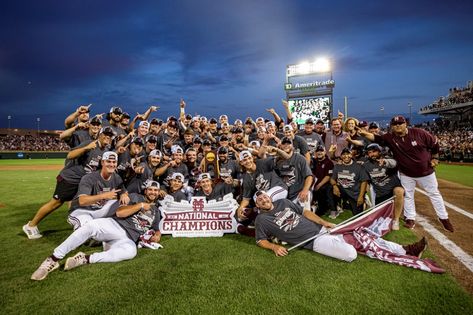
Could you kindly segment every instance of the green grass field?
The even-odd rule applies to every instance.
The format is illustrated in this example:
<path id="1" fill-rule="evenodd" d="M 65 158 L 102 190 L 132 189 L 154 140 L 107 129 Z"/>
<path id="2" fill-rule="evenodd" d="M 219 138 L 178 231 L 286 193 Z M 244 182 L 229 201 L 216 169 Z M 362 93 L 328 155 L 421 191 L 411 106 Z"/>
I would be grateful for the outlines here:
<path id="1" fill-rule="evenodd" d="M 437 167 L 436 171 L 437 177 L 450 181 L 458 183 L 466 186 L 473 187 L 473 166 L 457 165 L 451 165 L 443 163 Z"/>
<path id="2" fill-rule="evenodd" d="M 345 263 L 304 250 L 298 250 L 283 258 L 277 258 L 270 252 L 257 247 L 253 239 L 238 235 L 227 235 L 221 238 L 199 238 L 192 239 L 164 237 L 162 243 L 164 249 L 156 251 L 141 249 L 134 260 L 119 263 L 89 265 L 67 272 L 62 270 L 54 271 L 43 282 L 34 282 L 29 279 L 34 270 L 72 230 L 65 220 L 67 211 L 62 207 L 42 222 L 40 228 L 44 237 L 38 240 L 28 240 L 20 228 L 53 193 L 57 171 L 33 171 L 0 171 L 0 208 L 1 280 L 0 308 L 3 314 L 100 313 L 128 314 L 132 313 L 209 314 L 316 314 L 320 313 L 343 314 L 445 314 L 469 314 L 473 309 L 473 299 L 448 273 L 440 275 L 423 272 L 362 257 L 351 263 Z M 387 238 L 402 243 L 408 243 L 416 240 L 415 234 L 402 228 L 400 232 L 388 234 Z M 14 161 L 16 163 L 49 163 L 55 160 Z M 99 251 L 99 248 L 80 247 L 85 252 Z M 1 166 L 12 162 L 0 161 Z"/>

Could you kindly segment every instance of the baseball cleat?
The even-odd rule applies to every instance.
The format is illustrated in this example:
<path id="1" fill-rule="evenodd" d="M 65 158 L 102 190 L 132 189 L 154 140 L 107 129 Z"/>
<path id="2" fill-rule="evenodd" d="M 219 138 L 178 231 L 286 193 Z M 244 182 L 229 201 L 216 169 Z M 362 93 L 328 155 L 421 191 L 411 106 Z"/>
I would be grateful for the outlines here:
<path id="1" fill-rule="evenodd" d="M 406 219 L 404 224 L 404 228 L 405 227 L 409 229 L 413 229 L 415 226 L 415 220 L 410 219 Z"/>
<path id="2" fill-rule="evenodd" d="M 70 270 L 72 269 L 88 263 L 86 256 L 83 252 L 80 252 L 78 253 L 72 257 L 68 258 L 66 261 L 64 268 L 65 271 Z"/>
<path id="3" fill-rule="evenodd" d="M 50 257 L 48 257 L 31 276 L 31 280 L 34 280 L 39 281 L 45 279 L 49 273 L 53 271 L 59 267 L 59 262 L 55 261 Z"/>
<path id="4" fill-rule="evenodd" d="M 413 257 L 421 258 L 421 257 L 423 253 L 426 249 L 428 245 L 427 240 L 424 236 L 421 240 L 415 243 L 408 245 L 403 246 L 403 247 L 406 251 L 406 255 L 415 256 Z"/>
<path id="5" fill-rule="evenodd" d="M 30 221 L 25 226 L 24 224 L 22 228 L 24 232 L 27 235 L 28 239 L 37 239 L 42 237 L 37 226 L 32 226 L 34 227 L 29 226 Z"/>
<path id="6" fill-rule="evenodd" d="M 454 232 L 454 228 L 449 219 L 448 218 L 444 219 L 440 219 L 439 217 L 439 220 L 443 226 L 445 230 L 446 230 L 453 233 Z"/>

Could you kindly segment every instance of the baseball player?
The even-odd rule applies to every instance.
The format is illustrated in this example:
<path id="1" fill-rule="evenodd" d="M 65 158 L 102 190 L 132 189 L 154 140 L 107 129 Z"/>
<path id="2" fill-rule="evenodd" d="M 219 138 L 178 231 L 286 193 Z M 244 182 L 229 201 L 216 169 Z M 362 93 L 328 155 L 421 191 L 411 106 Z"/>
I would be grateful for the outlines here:
<path id="1" fill-rule="evenodd" d="M 42 237 L 37 226 L 45 217 L 58 208 L 65 202 L 73 199 L 77 192 L 81 178 L 86 174 L 95 171 L 99 166 L 103 153 L 109 149 L 109 146 L 115 134 L 111 128 L 106 127 L 101 129 L 98 139 L 94 141 L 87 141 L 83 143 L 78 147 L 69 152 L 67 156 L 66 165 L 57 177 L 56 187 L 52 199 L 43 205 L 36 213 L 32 220 L 23 226 L 23 230 L 29 239 L 36 239 Z"/>
<path id="2" fill-rule="evenodd" d="M 387 158 L 382 155 L 382 149 L 377 143 L 372 143 L 367 146 L 366 150 L 369 158 L 363 165 L 363 166 L 370 178 L 370 182 L 373 187 L 376 196 L 375 203 L 378 204 L 388 199 L 394 195 L 395 196 L 394 211 L 394 218 L 392 224 L 392 230 L 399 230 L 399 220 L 404 204 L 404 190 L 397 175 L 397 161 L 391 158 Z"/>
<path id="3" fill-rule="evenodd" d="M 242 176 L 242 200 L 237 211 L 238 219 L 243 220 L 248 219 L 245 213 L 245 209 L 250 203 L 255 192 L 259 190 L 265 190 L 272 196 L 273 200 L 283 199 L 287 197 L 287 186 L 277 174 L 274 169 L 274 159 L 272 158 L 254 160 L 254 158 L 250 152 L 245 150 L 245 151 L 240 152 L 239 156 L 241 165 L 244 169 Z"/>
<path id="4" fill-rule="evenodd" d="M 109 218 L 102 218 L 91 221 L 77 229 L 60 245 L 54 249 L 52 255 L 47 258 L 31 276 L 31 280 L 42 280 L 46 278 L 49 273 L 59 268 L 59 261 L 64 258 L 67 254 L 81 245 L 91 238 L 104 244 L 104 251 L 87 255 L 81 252 L 72 257 L 68 258 L 65 263 L 64 270 L 69 270 L 87 264 L 109 262 L 117 262 L 134 258 L 137 252 L 137 244 L 141 236 L 148 232 L 152 233 L 150 241 L 156 243 L 160 241 L 161 235 L 159 228 L 160 215 L 156 205 L 156 202 L 160 192 L 160 184 L 154 181 L 149 181 L 146 186 L 145 195 L 134 194 L 130 194 L 130 199 L 128 203 L 122 205 L 117 209 L 116 216 Z"/>
<path id="5" fill-rule="evenodd" d="M 436 137 L 424 130 L 417 128 L 407 128 L 407 124 L 406 119 L 402 116 L 394 116 L 391 121 L 391 132 L 381 135 L 372 134 L 363 130 L 359 130 L 360 135 L 364 136 L 370 140 L 382 145 L 388 146 L 398 164 L 401 183 L 405 191 L 404 213 L 405 217 L 405 221 L 404 226 L 411 229 L 415 227 L 415 222 L 416 212 L 414 198 L 415 187 L 418 183 L 426 192 L 442 225 L 447 231 L 454 232 L 454 228 L 449 219 L 442 196 L 439 191 L 434 169 L 439 164 L 439 144 Z"/>
<path id="6" fill-rule="evenodd" d="M 86 175 L 81 179 L 78 191 L 71 204 L 70 213 L 68 217 L 68 222 L 72 225 L 75 230 L 84 225 L 88 222 L 94 219 L 112 216 L 116 208 L 112 207 L 115 203 L 116 199 L 120 199 L 120 205 L 128 204 L 129 200 L 128 193 L 124 187 L 122 179 L 116 172 L 118 156 L 114 151 L 108 151 L 103 154 L 101 161 L 101 169 Z"/>
<path id="7" fill-rule="evenodd" d="M 341 164 L 334 165 L 331 181 L 333 188 L 333 194 L 336 196 L 341 198 L 349 203 L 352 213 L 355 215 L 363 211 L 364 203 L 364 198 L 367 187 L 367 182 L 369 178 L 366 172 L 360 164 L 355 162 L 352 157 L 352 151 L 348 148 L 344 148 L 341 153 Z"/>
<path id="8" fill-rule="evenodd" d="M 270 242 L 271 237 L 275 237 L 289 244 L 297 244 L 318 234 L 324 233 L 328 229 L 334 227 L 334 224 L 324 220 L 308 209 L 303 209 L 298 205 L 286 199 L 282 199 L 277 201 L 272 201 L 269 195 L 263 191 L 258 191 L 254 197 L 256 205 L 260 212 L 255 221 L 256 233 L 256 242 L 259 247 L 273 251 L 276 256 L 286 256 L 288 253 L 287 249 L 283 246 Z M 357 256 L 356 249 L 351 245 L 345 242 L 343 235 L 331 235 L 328 233 L 320 236 L 314 240 L 308 242 L 303 247 L 318 253 L 341 260 L 348 262 L 355 260 Z M 388 249 L 392 252 L 398 255 L 411 255 L 419 258 L 428 245 L 425 238 L 416 243 L 410 245 L 402 246 L 393 242 L 387 241 L 381 238 L 377 238 L 376 243 L 380 246 Z"/>
<path id="9" fill-rule="evenodd" d="M 276 172 L 282 179 L 288 187 L 288 192 L 287 199 L 302 205 L 306 204 L 309 209 L 312 199 L 312 194 L 310 190 L 313 180 L 312 173 L 308 163 L 301 154 L 294 152 L 293 141 L 287 137 L 282 137 L 280 147 L 288 156 L 278 154 L 276 161 Z"/>

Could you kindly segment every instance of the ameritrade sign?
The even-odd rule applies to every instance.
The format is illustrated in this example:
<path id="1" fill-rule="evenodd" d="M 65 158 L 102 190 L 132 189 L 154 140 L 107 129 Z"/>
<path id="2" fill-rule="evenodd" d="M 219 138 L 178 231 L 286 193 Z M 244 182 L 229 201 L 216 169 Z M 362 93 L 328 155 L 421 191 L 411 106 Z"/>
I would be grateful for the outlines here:
<path id="1" fill-rule="evenodd" d="M 172 234 L 173 237 L 220 237 L 227 233 L 235 233 L 237 223 L 235 219 L 235 212 L 238 207 L 238 204 L 231 194 L 224 196 L 223 200 L 218 202 L 214 200 L 207 202 L 204 197 L 193 197 L 190 202 L 185 201 L 175 202 L 172 197 L 163 199 L 160 207 L 162 218 L 160 225 L 160 230 L 162 234 Z"/>
<path id="2" fill-rule="evenodd" d="M 326 80 L 324 81 L 319 81 L 300 83 L 286 83 L 285 86 L 285 90 L 309 89 L 311 88 L 328 87 L 326 88 L 333 87 L 334 87 L 336 81 L 332 80 Z"/>

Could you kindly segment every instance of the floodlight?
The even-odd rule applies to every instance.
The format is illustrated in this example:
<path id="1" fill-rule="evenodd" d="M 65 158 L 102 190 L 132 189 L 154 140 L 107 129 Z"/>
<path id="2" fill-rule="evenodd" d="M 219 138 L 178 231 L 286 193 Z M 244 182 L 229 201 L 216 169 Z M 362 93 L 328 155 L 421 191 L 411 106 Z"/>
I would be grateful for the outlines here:
<path id="1" fill-rule="evenodd" d="M 326 72 L 330 71 L 330 63 L 328 59 L 324 58 L 319 58 L 317 59 L 316 59 L 313 65 L 314 65 L 314 70 L 317 72 Z"/>
<path id="2" fill-rule="evenodd" d="M 306 62 L 303 62 L 298 65 L 297 66 L 297 73 L 302 74 L 308 74 L 310 72 L 311 68 L 311 64 L 309 62 L 305 61 Z"/>

